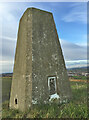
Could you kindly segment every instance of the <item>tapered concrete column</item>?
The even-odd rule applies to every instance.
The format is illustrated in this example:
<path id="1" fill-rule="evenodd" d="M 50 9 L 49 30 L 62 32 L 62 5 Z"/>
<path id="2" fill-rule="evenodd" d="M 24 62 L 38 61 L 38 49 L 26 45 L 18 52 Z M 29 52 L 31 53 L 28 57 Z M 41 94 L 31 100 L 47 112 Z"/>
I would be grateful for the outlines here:
<path id="1" fill-rule="evenodd" d="M 27 110 L 32 104 L 42 104 L 50 102 L 51 96 L 56 95 L 60 100 L 69 99 L 71 98 L 71 92 L 69 80 L 68 78 L 64 60 L 61 47 L 58 36 L 52 13 L 41 10 L 34 8 L 30 8 L 25 11 L 20 21 L 19 26 L 16 51 L 13 75 L 11 92 L 10 103 L 10 107 L 13 108 L 23 111 Z"/>

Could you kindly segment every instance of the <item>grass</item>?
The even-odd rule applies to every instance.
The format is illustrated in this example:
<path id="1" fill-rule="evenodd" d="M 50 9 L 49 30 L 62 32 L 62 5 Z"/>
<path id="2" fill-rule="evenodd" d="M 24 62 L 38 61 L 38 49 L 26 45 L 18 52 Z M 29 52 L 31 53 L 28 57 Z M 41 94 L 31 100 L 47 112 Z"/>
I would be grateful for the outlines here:
<path id="1" fill-rule="evenodd" d="M 3 103 L 5 100 L 9 100 L 11 87 L 12 79 L 11 77 L 3 77 L 2 80 L 2 96 L 3 94 L 2 99 Z"/>
<path id="2" fill-rule="evenodd" d="M 84 118 L 88 118 L 87 107 L 87 83 L 83 82 L 71 82 L 71 86 L 72 90 L 73 98 L 69 103 L 65 104 L 58 105 L 54 103 L 54 104 L 38 105 L 33 105 L 32 108 L 31 108 L 25 113 L 21 112 L 21 111 L 9 109 L 9 102 L 7 98 L 6 97 L 7 101 L 3 103 L 2 108 L 3 106 L 2 113 L 2 117 L 5 118 L 80 118 L 80 119 Z M 10 92 L 11 79 L 10 78 L 6 79 L 5 77 L 3 84 L 3 91 L 4 95 Z M 8 89 L 8 92 L 7 91 L 6 89 Z M 6 84 L 5 82 L 6 80 Z M 10 82 L 7 82 L 8 81 Z M 6 86 L 8 87 L 5 87 Z"/>
<path id="3" fill-rule="evenodd" d="M 87 104 L 87 83 L 83 82 L 71 82 L 71 85 L 73 97 L 72 99 L 73 103 L 78 103 L 79 104 L 83 103 Z"/>

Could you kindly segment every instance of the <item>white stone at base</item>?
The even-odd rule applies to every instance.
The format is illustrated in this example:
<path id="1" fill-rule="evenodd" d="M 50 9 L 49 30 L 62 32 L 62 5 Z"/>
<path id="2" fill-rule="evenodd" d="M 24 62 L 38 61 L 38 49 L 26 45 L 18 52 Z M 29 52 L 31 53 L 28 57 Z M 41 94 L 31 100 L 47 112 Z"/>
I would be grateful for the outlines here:
<path id="1" fill-rule="evenodd" d="M 60 98 L 58 94 L 56 93 L 52 95 L 50 95 L 50 97 L 49 101 L 51 101 L 53 99 L 59 99 Z"/>

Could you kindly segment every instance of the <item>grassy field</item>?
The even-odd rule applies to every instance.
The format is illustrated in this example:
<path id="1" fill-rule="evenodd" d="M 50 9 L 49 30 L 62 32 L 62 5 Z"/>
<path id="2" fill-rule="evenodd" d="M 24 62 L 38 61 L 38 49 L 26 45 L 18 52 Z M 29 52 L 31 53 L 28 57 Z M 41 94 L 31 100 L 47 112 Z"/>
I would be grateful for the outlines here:
<path id="1" fill-rule="evenodd" d="M 12 79 L 11 77 L 3 77 L 2 80 L 2 100 L 3 102 L 7 100 L 9 100 L 10 96 L 11 85 Z"/>
<path id="2" fill-rule="evenodd" d="M 9 109 L 8 104 L 9 106 L 9 99 L 10 95 L 9 97 L 11 86 L 11 78 L 3 78 L 3 84 L 2 82 L 3 88 L 2 86 L 3 90 L 2 89 L 3 93 L 3 98 L 4 104 L 3 102 L 2 117 L 5 118 L 88 118 L 87 107 L 87 83 L 83 82 L 71 82 L 70 81 L 72 90 L 73 98 L 69 103 L 65 104 L 58 105 L 54 103 L 55 104 L 39 105 L 40 106 L 36 105 L 35 105 L 31 108 L 25 113 L 21 112 L 17 110 L 15 110 Z"/>

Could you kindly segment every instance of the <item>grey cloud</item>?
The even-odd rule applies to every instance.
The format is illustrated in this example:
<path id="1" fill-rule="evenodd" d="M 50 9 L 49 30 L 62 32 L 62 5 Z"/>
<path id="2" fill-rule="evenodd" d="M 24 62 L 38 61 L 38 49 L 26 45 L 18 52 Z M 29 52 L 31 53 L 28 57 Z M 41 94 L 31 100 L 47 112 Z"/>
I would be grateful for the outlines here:
<path id="1" fill-rule="evenodd" d="M 87 58 L 87 46 L 80 46 L 73 43 L 67 42 L 65 40 L 61 40 L 61 44 L 63 53 L 64 54 L 65 60 L 86 60 Z"/>
<path id="2" fill-rule="evenodd" d="M 5 60 L 13 60 L 15 55 L 16 41 L 12 40 L 10 40 L 2 39 L 2 59 Z"/>
<path id="3" fill-rule="evenodd" d="M 1 45 L 0 50 L 1 52 L 2 50 L 2 53 L 0 52 L 0 58 L 2 58 L 0 61 L 0 73 L 11 72 L 13 71 L 13 66 L 15 53 L 16 43 L 15 39 L 14 41 L 12 37 L 11 39 L 13 40 L 9 40 L 4 38 L 3 37 L 1 42 L 1 38 L 0 37 L 0 47 Z M 2 45 L 1 43 L 2 42 Z"/>

